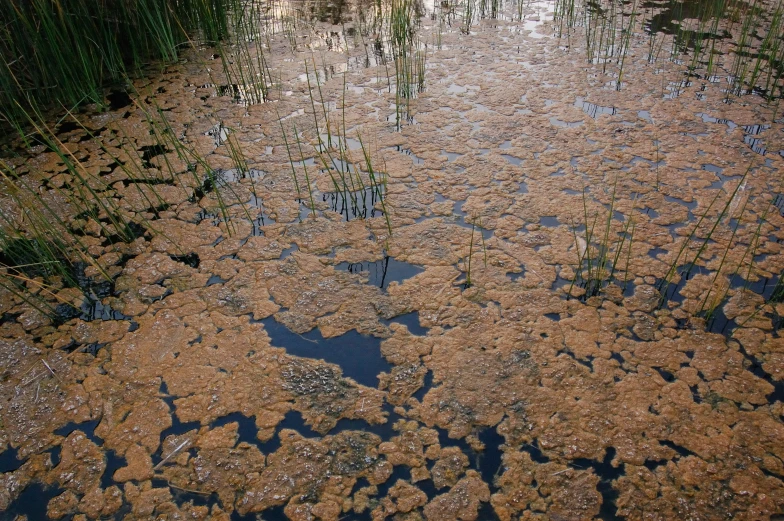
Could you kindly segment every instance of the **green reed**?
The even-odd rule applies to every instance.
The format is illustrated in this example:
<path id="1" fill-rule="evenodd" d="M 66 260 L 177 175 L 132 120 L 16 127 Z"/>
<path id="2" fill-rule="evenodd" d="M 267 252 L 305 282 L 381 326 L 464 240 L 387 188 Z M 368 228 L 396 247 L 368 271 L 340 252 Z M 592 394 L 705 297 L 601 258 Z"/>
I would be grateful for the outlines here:
<path id="1" fill-rule="evenodd" d="M 727 94 L 743 95 L 755 91 L 764 95 L 772 102 L 776 102 L 784 91 L 780 81 L 784 74 L 781 64 L 784 59 L 784 39 L 780 37 L 784 26 L 784 4 L 783 0 L 763 1 L 717 0 L 688 4 L 675 0 L 656 9 L 648 8 L 638 12 L 635 1 L 605 0 L 591 1 L 557 0 L 554 11 L 558 36 L 570 38 L 572 31 L 581 27 L 584 29 L 586 56 L 591 63 L 602 63 L 602 69 L 605 73 L 610 63 L 615 62 L 618 68 L 618 87 L 628 73 L 626 64 L 635 31 L 644 28 L 648 33 L 647 56 L 649 63 L 654 63 L 661 57 L 683 65 L 684 72 L 703 77 L 709 77 L 722 70 L 729 70 L 733 86 Z M 676 27 L 671 36 L 664 33 L 669 29 L 659 27 L 655 16 L 665 8 Z M 662 53 L 668 42 L 670 51 Z"/>
<path id="2" fill-rule="evenodd" d="M 471 275 L 472 271 L 471 268 L 473 252 L 475 227 L 475 222 L 471 222 L 471 233 L 469 245 L 469 252 L 468 254 L 467 263 L 464 261 L 466 281 L 463 288 L 468 289 L 473 285 Z"/>
<path id="3" fill-rule="evenodd" d="M 711 210 L 725 192 L 723 188 L 718 191 L 705 211 L 696 222 L 688 236 L 684 240 L 676 256 L 670 265 L 666 274 L 659 285 L 659 290 L 661 295 L 659 305 L 664 305 L 667 299 L 668 285 L 672 284 L 676 275 L 680 276 L 682 280 L 688 278 L 707 247 L 711 243 L 713 235 L 724 218 L 730 210 L 731 206 L 741 187 L 745 185 L 745 181 L 751 170 L 751 163 L 717 215 L 713 217 L 709 217 Z M 682 264 L 681 260 L 694 239 L 697 232 L 703 227 L 703 223 L 710 227 L 704 235 L 693 257 Z"/>
<path id="4" fill-rule="evenodd" d="M 482 249 L 484 260 L 484 266 L 487 267 L 487 249 L 484 236 L 485 229 L 482 224 L 480 216 L 474 215 L 470 221 L 471 227 L 471 232 L 469 244 L 469 251 L 467 259 L 464 262 L 465 284 L 463 285 L 464 289 L 468 289 L 473 285 L 472 272 L 472 261 L 474 250 L 474 242 L 475 233 L 478 229 L 480 238 L 482 243 Z"/>
<path id="5" fill-rule="evenodd" d="M 386 176 L 376 171 L 373 166 L 370 151 L 365 145 L 360 134 L 356 135 L 360 143 L 364 160 L 364 165 L 369 177 L 370 183 L 373 191 L 378 197 L 386 222 L 388 231 L 391 236 L 392 230 L 390 218 L 387 208 L 384 201 L 384 197 L 386 192 Z"/>
<path id="6" fill-rule="evenodd" d="M 219 40 L 214 43 L 220 57 L 227 84 L 226 92 L 234 95 L 237 100 L 252 104 L 261 103 L 269 99 L 269 86 L 272 82 L 272 76 L 267 61 L 262 42 L 258 19 L 262 14 L 259 8 L 255 2 L 251 2 L 246 9 L 238 9 L 234 12 L 232 29 L 225 42 Z"/>
<path id="7" fill-rule="evenodd" d="M 294 127 L 294 133 L 303 167 L 310 205 L 311 215 L 314 219 L 316 216 L 316 209 L 313 194 L 313 190 L 310 178 L 304 156 L 300 137 L 295 125 Z M 293 167 L 292 170 L 294 172 Z"/>
<path id="8" fill-rule="evenodd" d="M 241 5 L 240 0 L 136 0 L 132 2 L 121 0 L 6 0 L 0 3 L 0 81 L 0 111 L 6 119 L 16 118 L 25 123 L 24 112 L 39 106 L 48 108 L 62 104 L 71 107 L 86 102 L 104 104 L 103 88 L 109 84 L 121 82 L 155 60 L 174 61 L 178 58 L 180 46 L 187 41 L 189 31 L 200 31 L 209 42 L 219 42 L 228 36 L 228 19 Z"/>
<path id="9" fill-rule="evenodd" d="M 631 259 L 631 250 L 636 224 L 633 211 L 626 218 L 620 231 L 615 231 L 613 224 L 617 201 L 616 192 L 618 179 L 616 178 L 612 188 L 609 206 L 603 228 L 599 228 L 599 212 L 594 213 L 592 217 L 589 216 L 587 190 L 583 190 L 584 245 L 582 249 L 577 234 L 577 227 L 571 226 L 577 255 L 577 270 L 566 293 L 571 296 L 573 288 L 577 286 L 584 289 L 583 297 L 587 298 L 599 295 L 605 287 L 618 279 L 617 273 L 623 272 L 623 281 L 627 282 L 629 266 Z M 626 259 L 625 268 L 620 269 L 625 249 Z M 632 205 L 632 211 L 636 205 L 636 198 Z"/>

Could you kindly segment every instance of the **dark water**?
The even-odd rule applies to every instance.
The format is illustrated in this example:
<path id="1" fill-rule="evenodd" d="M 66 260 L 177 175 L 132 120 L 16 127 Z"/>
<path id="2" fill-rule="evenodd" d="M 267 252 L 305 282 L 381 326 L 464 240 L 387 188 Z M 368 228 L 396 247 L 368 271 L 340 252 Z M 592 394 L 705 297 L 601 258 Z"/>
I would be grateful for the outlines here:
<path id="1" fill-rule="evenodd" d="M 9 507 L 5 512 L 0 513 L 0 520 L 5 521 L 12 521 L 17 519 L 17 516 L 26 516 L 30 521 L 35 520 L 44 520 L 48 519 L 46 514 L 48 502 L 63 491 L 55 487 L 47 487 L 40 483 L 31 483 L 22 492 L 16 500 Z"/>
<path id="2" fill-rule="evenodd" d="M 374 186 L 355 191 L 344 191 L 330 192 L 323 194 L 322 199 L 324 202 L 328 202 L 332 211 L 341 214 L 345 220 L 370 218 L 383 215 L 383 211 L 376 208 L 376 204 L 382 202 L 383 198 L 382 188 L 379 186 Z"/>
<path id="3" fill-rule="evenodd" d="M 335 269 L 356 274 L 363 273 L 367 275 L 368 279 L 368 284 L 384 289 L 388 286 L 390 282 L 401 282 L 422 272 L 425 268 L 397 260 L 386 255 L 384 258 L 378 261 L 370 262 L 361 262 L 355 263 L 343 262 L 336 265 Z"/>
<path id="4" fill-rule="evenodd" d="M 381 339 L 360 334 L 353 330 L 338 337 L 324 338 L 318 328 L 301 335 L 294 333 L 271 317 L 262 321 L 266 331 L 270 335 L 272 346 L 285 348 L 288 354 L 307 358 L 320 359 L 340 366 L 344 376 L 348 377 L 365 386 L 376 388 L 378 384 L 377 375 L 382 372 L 389 372 L 392 367 L 381 355 L 380 350 Z"/>
<path id="5" fill-rule="evenodd" d="M 23 460 L 18 460 L 18 451 L 13 448 L 7 448 L 4 452 L 0 453 L 0 473 L 3 473 L 13 471 L 19 468 L 23 464 Z"/>

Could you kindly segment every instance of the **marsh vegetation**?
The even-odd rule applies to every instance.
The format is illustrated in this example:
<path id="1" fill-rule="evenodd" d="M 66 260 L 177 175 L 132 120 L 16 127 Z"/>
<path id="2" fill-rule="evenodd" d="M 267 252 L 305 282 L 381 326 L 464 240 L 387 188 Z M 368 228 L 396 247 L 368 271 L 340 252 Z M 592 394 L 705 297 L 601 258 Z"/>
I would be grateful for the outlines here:
<path id="1" fill-rule="evenodd" d="M 784 314 L 784 185 L 784 54 L 782 1 L 377 0 L 352 2 L 224 0 L 9 0 L 0 6 L 0 331 L 0 512 L 10 519 L 142 519 L 184 516 L 200 519 L 570 519 L 715 518 L 718 511 L 751 520 L 784 514 L 784 347 L 780 335 Z"/>

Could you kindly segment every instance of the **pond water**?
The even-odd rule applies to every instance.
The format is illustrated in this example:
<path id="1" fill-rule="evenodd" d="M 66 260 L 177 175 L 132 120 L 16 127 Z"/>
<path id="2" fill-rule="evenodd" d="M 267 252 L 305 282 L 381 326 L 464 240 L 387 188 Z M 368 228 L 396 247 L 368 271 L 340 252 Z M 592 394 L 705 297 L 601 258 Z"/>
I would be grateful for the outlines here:
<path id="1" fill-rule="evenodd" d="M 695 2 L 431 1 L 417 2 L 299 2 L 262 4 L 254 40 L 220 50 L 200 44 L 109 94 L 107 107 L 79 106 L 73 123 L 53 115 L 46 131 L 3 145 L 2 226 L 18 226 L 24 235 L 2 245 L 3 283 L 0 287 L 0 519 L 457 520 L 781 519 L 784 514 L 784 287 L 784 177 L 781 54 L 764 30 L 780 31 L 781 5 L 735 3 L 724 11 Z M 71 251 L 83 251 L 68 277 L 34 261 L 48 242 L 36 242 L 36 216 L 47 218 Z M 243 86 L 220 53 L 240 70 L 263 54 L 265 68 Z M 737 18 L 751 14 L 757 31 L 744 31 Z M 406 25 L 391 22 L 405 8 Z"/>

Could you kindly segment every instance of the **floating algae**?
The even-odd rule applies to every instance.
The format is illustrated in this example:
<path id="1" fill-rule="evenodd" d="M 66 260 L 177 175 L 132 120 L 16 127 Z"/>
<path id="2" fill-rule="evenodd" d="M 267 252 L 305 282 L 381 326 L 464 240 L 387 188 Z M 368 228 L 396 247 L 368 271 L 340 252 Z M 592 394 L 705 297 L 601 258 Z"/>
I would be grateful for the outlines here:
<path id="1" fill-rule="evenodd" d="M 367 10 L 353 4 L 271 14 L 263 54 L 270 71 L 268 103 L 235 102 L 235 82 L 204 66 L 215 51 L 185 50 L 187 58 L 133 84 L 138 92 L 154 98 L 178 143 L 197 153 L 198 162 L 172 141 L 156 142 L 142 107 L 113 94 L 105 113 L 86 106 L 78 115 L 103 146 L 78 125 L 59 125 L 58 135 L 117 213 L 134 217 L 138 234 L 123 241 L 108 211 L 76 211 L 77 172 L 42 144 L 7 160 L 57 214 L 71 222 L 112 283 L 91 286 L 97 303 L 56 319 L 1 287 L 0 511 L 33 519 L 137 519 L 191 517 L 198 519 L 488 519 L 638 519 L 655 512 L 663 519 L 732 517 L 768 520 L 784 513 L 784 345 L 780 340 L 783 219 L 780 213 L 782 122 L 760 95 L 727 98 L 728 70 L 722 83 L 683 74 L 676 61 L 648 62 L 651 42 L 632 39 L 620 73 L 609 46 L 588 65 L 586 30 L 555 19 L 552 4 L 537 2 L 465 13 L 444 4 L 423 6 L 418 38 L 428 42 L 424 83 L 413 98 L 401 99 L 395 86 L 412 66 L 382 38 L 376 42 Z M 653 48 L 689 38 L 685 27 L 673 30 L 670 9 L 652 6 Z M 60 280 L 49 288 L 60 304 L 85 302 L 78 286 Z M 0 200 L 3 215 L 18 215 L 18 202 L 6 193 Z M 88 263 L 83 276 L 99 281 L 101 271 Z"/>

